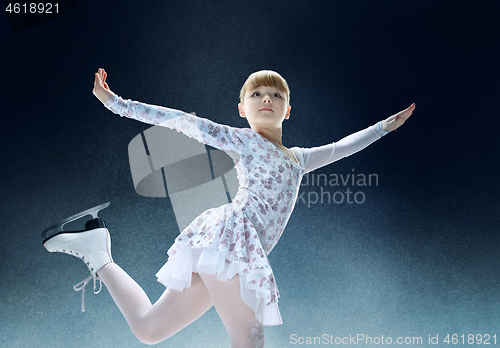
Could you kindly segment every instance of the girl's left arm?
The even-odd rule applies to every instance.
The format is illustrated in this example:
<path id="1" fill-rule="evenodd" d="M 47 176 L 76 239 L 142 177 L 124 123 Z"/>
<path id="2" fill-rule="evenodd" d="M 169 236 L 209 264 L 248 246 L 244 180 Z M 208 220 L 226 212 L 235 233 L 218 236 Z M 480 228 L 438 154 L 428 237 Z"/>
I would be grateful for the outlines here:
<path id="1" fill-rule="evenodd" d="M 415 108 L 415 104 L 412 105 L 406 109 L 379 122 L 374 125 L 345 137 L 337 142 L 334 142 L 323 146 L 311 148 L 300 148 L 305 166 L 305 173 L 309 172 L 351 155 L 363 149 L 389 132 L 398 128 L 410 117 Z"/>

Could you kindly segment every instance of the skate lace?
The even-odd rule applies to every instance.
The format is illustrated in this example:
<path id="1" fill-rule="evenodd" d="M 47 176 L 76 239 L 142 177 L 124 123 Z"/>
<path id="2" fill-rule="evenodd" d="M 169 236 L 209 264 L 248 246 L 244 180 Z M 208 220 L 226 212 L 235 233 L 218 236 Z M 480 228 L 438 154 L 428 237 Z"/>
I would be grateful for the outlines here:
<path id="1" fill-rule="evenodd" d="M 99 294 L 102 288 L 102 282 L 99 277 L 95 274 L 91 274 L 90 276 L 76 284 L 73 287 L 75 291 L 82 291 L 82 308 L 81 312 L 85 312 L 84 297 L 85 289 L 88 283 L 93 279 L 94 290 L 94 294 Z M 99 281 L 100 286 L 98 291 L 96 293 L 96 280 L 100 280 Z"/>

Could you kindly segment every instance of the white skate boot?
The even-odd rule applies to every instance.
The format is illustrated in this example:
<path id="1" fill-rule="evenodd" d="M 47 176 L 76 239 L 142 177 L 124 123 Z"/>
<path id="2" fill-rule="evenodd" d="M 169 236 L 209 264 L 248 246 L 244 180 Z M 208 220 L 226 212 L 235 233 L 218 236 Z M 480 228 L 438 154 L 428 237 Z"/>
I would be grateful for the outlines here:
<path id="1" fill-rule="evenodd" d="M 84 301 L 84 294 L 85 288 L 89 282 L 93 279 L 94 285 L 94 294 L 98 294 L 102 288 L 102 283 L 97 275 L 98 271 L 107 264 L 113 262 L 111 254 L 111 246 L 109 233 L 102 219 L 96 215 L 100 210 L 106 208 L 110 203 L 108 202 L 74 215 L 44 230 L 42 234 L 44 247 L 50 252 L 62 252 L 79 258 L 84 261 L 91 273 L 89 277 L 74 286 L 74 291 L 82 291 L 82 312 L 85 312 Z M 63 231 L 64 225 L 69 222 L 74 221 L 87 215 L 92 215 L 93 219 L 86 222 L 84 230 L 76 231 Z M 96 280 L 99 280 L 99 290 L 96 291 Z"/>

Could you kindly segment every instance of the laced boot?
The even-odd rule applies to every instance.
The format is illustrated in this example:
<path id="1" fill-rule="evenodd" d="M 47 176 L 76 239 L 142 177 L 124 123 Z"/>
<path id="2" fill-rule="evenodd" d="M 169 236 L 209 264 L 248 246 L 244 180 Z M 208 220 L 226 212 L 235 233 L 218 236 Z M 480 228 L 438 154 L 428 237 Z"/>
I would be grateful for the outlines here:
<path id="1" fill-rule="evenodd" d="M 85 312 L 84 297 L 85 288 L 93 278 L 94 294 L 98 294 L 102 288 L 102 283 L 96 273 L 107 264 L 113 262 L 111 254 L 111 245 L 109 232 L 101 218 L 97 216 L 98 212 L 102 209 L 106 208 L 110 203 L 108 202 L 103 204 L 79 213 L 65 219 L 43 231 L 42 235 L 44 247 L 50 252 L 62 252 L 80 258 L 87 266 L 90 272 L 90 276 L 78 283 L 73 287 L 75 291 L 82 291 L 82 312 Z M 87 215 L 92 215 L 93 219 L 86 222 L 84 230 L 74 231 L 62 231 L 65 224 L 83 217 Z M 99 289 L 96 291 L 96 281 L 99 280 Z"/>

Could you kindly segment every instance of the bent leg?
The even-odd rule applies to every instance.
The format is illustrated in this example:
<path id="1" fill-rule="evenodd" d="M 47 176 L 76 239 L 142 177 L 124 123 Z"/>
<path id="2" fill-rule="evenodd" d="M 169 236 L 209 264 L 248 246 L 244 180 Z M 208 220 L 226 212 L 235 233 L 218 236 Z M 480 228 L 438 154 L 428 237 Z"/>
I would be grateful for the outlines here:
<path id="1" fill-rule="evenodd" d="M 230 335 L 232 347 L 242 348 L 249 347 L 264 347 L 265 340 L 264 336 L 263 325 L 256 319 L 254 311 L 246 305 L 241 297 L 240 288 L 240 282 L 238 274 L 226 282 L 219 281 L 215 275 L 210 275 L 203 273 L 199 273 L 209 293 L 213 303 L 226 329 Z"/>
<path id="2" fill-rule="evenodd" d="M 114 263 L 110 263 L 102 268 L 98 273 L 99 277 L 105 285 L 115 302 L 127 321 L 134 334 L 141 342 L 151 344 L 158 343 L 170 337 L 194 321 L 207 311 L 213 305 L 209 294 L 203 282 L 197 273 L 193 273 L 191 287 L 180 292 L 167 289 L 153 306 L 141 287 L 122 269 Z"/>

